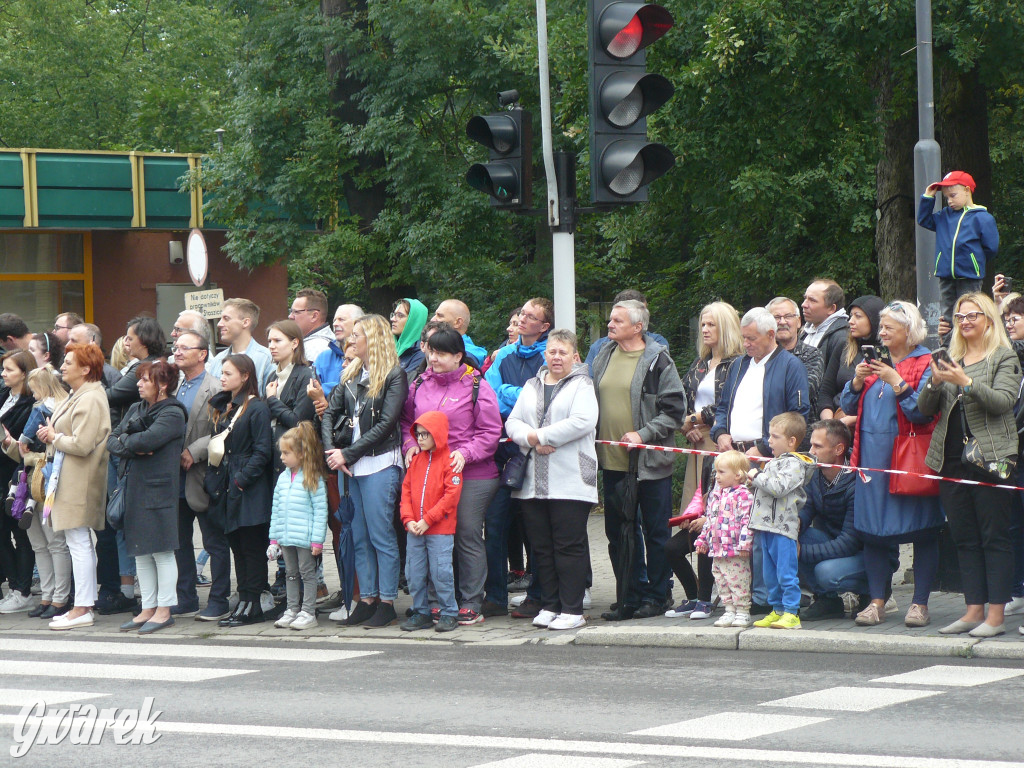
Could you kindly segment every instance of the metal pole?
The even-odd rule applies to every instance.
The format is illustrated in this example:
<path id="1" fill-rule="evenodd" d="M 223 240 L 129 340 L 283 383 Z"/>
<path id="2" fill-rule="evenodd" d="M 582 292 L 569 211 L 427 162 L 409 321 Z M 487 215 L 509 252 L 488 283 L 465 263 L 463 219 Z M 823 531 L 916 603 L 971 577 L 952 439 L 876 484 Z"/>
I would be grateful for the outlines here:
<path id="1" fill-rule="evenodd" d="M 577 206 L 576 195 L 576 158 L 574 154 L 560 151 L 554 154 L 553 160 L 555 166 L 558 191 L 560 225 L 552 227 L 553 277 L 553 299 L 555 307 L 555 328 L 576 330 L 576 304 L 574 258 L 574 231 Z"/>
<path id="2" fill-rule="evenodd" d="M 928 184 L 941 179 L 941 154 L 939 145 L 935 140 L 932 30 L 931 15 L 931 0 L 916 0 L 917 64 L 919 139 L 914 148 L 914 182 L 916 195 L 922 194 Z M 938 320 L 941 312 L 938 281 L 933 274 L 935 251 L 935 233 L 918 225 L 915 229 L 917 292 L 918 305 L 928 327 L 928 340 L 934 347 L 938 337 L 937 330 Z M 942 197 L 936 194 L 936 209 Z"/>
<path id="3" fill-rule="evenodd" d="M 539 89 L 541 112 L 542 146 L 548 195 L 548 226 L 559 226 L 558 195 L 552 142 L 550 92 L 546 19 L 546 0 L 536 0 L 538 45 Z"/>

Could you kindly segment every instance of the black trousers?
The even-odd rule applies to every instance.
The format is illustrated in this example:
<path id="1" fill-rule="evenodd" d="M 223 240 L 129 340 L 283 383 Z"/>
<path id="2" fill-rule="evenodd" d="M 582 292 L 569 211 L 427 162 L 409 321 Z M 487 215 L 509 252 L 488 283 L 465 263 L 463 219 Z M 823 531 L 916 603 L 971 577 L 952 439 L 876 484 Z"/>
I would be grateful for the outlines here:
<path id="1" fill-rule="evenodd" d="M 210 521 L 205 513 L 195 513 L 183 497 L 179 502 L 178 530 L 179 534 L 179 547 L 175 552 L 178 571 L 177 589 L 178 605 L 198 607 L 197 572 L 193 542 L 194 522 L 198 517 L 204 549 L 210 554 L 211 580 L 209 605 L 220 608 L 222 612 L 227 611 L 230 589 L 230 557 L 228 541 L 224 532 Z"/>
<path id="2" fill-rule="evenodd" d="M 665 543 L 665 551 L 669 564 L 684 590 L 687 599 L 710 602 L 714 580 L 712 573 L 712 560 L 707 554 L 698 554 L 696 575 L 687 557 L 694 551 L 693 543 L 698 534 L 692 533 L 687 530 L 680 530 Z"/>
<path id="3" fill-rule="evenodd" d="M 261 593 L 267 584 L 267 557 L 266 552 L 269 540 L 269 523 L 241 527 L 227 534 L 227 539 L 235 561 L 236 583 L 240 601 L 258 601 Z"/>
<path id="4" fill-rule="evenodd" d="M 540 582 L 543 610 L 582 616 L 582 605 L 589 568 L 589 544 L 587 534 L 587 522 L 593 504 L 586 501 L 523 499 L 520 504 L 527 535 L 531 543 L 534 576 Z"/>
<path id="5" fill-rule="evenodd" d="M 943 482 L 940 485 L 940 498 L 957 551 L 965 600 L 968 605 L 1007 603 L 1011 598 L 1015 564 L 1010 532 L 1013 491 Z M 945 476 L 992 482 L 991 476 L 957 462 L 949 461 L 943 468 Z"/>
<path id="6" fill-rule="evenodd" d="M 34 553 L 26 531 L 20 529 L 17 522 L 10 516 L 0 512 L 0 574 L 8 580 L 9 589 L 20 592 L 25 597 L 30 596 L 33 567 L 35 561 Z"/>

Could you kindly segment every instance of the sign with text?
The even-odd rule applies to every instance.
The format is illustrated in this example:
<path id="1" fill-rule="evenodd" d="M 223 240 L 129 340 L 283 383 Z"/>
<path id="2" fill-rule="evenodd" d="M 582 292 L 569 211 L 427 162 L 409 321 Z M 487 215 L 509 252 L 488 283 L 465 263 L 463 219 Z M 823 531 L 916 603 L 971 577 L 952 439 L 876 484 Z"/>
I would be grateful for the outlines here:
<path id="1" fill-rule="evenodd" d="M 205 319 L 219 319 L 221 315 L 221 308 L 224 301 L 223 289 L 217 289 L 184 293 L 185 309 L 201 313 Z"/>

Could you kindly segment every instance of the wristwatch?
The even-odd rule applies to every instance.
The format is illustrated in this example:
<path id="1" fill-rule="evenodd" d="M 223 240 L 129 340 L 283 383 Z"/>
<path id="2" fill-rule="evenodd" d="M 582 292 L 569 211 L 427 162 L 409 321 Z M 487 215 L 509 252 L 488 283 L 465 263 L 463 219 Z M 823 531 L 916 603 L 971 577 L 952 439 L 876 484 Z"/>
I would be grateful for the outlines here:
<path id="1" fill-rule="evenodd" d="M 973 379 L 969 377 L 967 385 L 963 386 L 963 393 L 968 394 L 972 391 L 973 383 Z"/>

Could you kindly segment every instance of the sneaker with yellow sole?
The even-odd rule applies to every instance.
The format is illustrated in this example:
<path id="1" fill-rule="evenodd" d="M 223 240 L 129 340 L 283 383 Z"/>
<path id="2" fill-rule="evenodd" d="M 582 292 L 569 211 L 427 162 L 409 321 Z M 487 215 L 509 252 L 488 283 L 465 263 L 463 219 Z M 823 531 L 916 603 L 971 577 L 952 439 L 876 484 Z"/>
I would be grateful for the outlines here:
<path id="1" fill-rule="evenodd" d="M 779 620 L 782 616 L 773 610 L 761 619 L 753 623 L 754 627 L 768 628 L 775 622 Z"/>
<path id="2" fill-rule="evenodd" d="M 801 629 L 801 623 L 798 615 L 792 613 L 786 612 L 776 621 L 770 624 L 770 627 L 776 629 Z"/>

